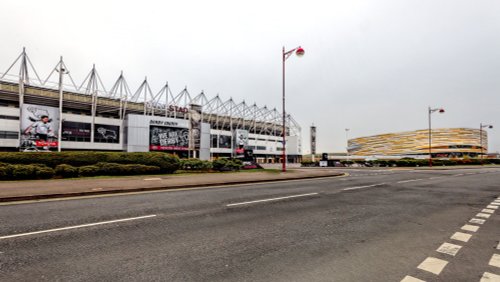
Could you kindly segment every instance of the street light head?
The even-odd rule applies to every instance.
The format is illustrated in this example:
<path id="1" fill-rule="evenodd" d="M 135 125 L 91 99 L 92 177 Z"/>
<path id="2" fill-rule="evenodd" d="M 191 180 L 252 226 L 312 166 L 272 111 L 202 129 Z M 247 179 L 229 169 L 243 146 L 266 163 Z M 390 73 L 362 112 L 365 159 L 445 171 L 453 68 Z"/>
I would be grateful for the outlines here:
<path id="1" fill-rule="evenodd" d="M 295 52 L 298 57 L 302 57 L 305 53 L 305 50 L 301 47 L 300 47 L 295 51 L 297 52 Z"/>
<path id="2" fill-rule="evenodd" d="M 488 126 L 489 129 L 493 129 L 493 126 L 491 125 Z"/>
<path id="3" fill-rule="evenodd" d="M 442 108 L 440 108 L 438 112 L 441 113 L 445 113 L 445 110 Z"/>

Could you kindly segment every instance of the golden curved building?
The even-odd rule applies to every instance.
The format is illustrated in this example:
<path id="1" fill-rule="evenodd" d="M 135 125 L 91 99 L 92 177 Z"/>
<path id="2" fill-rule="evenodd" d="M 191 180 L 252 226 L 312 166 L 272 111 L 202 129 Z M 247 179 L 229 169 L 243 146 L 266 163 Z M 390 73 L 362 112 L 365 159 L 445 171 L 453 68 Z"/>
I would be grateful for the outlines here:
<path id="1" fill-rule="evenodd" d="M 352 139 L 348 140 L 348 151 L 350 155 L 359 156 L 366 156 L 381 155 L 390 156 L 413 155 L 428 155 L 429 151 L 429 131 L 427 129 L 413 131 L 383 134 Z M 460 157 L 467 156 L 474 157 L 487 152 L 487 132 L 483 130 L 468 128 L 443 128 L 439 129 L 432 129 L 432 140 L 431 149 L 433 157 Z M 482 133 L 482 145 L 480 135 Z"/>

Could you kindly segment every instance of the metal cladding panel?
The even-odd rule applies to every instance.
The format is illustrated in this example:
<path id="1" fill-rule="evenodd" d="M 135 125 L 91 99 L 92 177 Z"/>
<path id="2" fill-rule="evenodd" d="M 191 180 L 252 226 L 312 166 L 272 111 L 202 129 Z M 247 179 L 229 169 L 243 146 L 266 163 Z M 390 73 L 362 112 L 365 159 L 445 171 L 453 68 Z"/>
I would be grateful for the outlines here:
<path id="1" fill-rule="evenodd" d="M 210 128 L 210 124 L 206 123 L 202 123 L 201 126 L 201 132 L 200 149 L 200 153 L 199 158 L 202 160 L 209 160 L 210 158 L 210 143 L 211 139 Z"/>
<path id="2" fill-rule="evenodd" d="M 348 140 L 349 153 L 352 155 L 364 156 L 375 155 L 399 155 L 428 154 L 429 142 L 429 133 L 427 129 L 420 130 L 405 132 L 384 134 L 352 139 Z M 442 128 L 440 129 L 432 129 L 432 144 L 431 142 L 432 153 L 451 152 L 460 152 L 481 153 L 480 134 L 480 129 L 464 128 Z M 487 132 L 482 130 L 483 140 L 482 146 L 485 153 L 487 151 Z"/>

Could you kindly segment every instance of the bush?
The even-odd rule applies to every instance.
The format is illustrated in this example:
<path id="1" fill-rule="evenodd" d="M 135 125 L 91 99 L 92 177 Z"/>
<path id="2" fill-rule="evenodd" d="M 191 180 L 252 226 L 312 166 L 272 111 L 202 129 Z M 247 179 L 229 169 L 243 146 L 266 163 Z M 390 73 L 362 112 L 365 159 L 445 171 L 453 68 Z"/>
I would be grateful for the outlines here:
<path id="1" fill-rule="evenodd" d="M 319 166 L 319 162 L 314 162 L 311 160 L 301 161 L 301 166 L 306 167 L 314 167 Z"/>
<path id="2" fill-rule="evenodd" d="M 184 159 L 180 161 L 180 168 L 184 170 L 202 171 L 206 171 L 212 169 L 212 163 L 213 162 L 196 159 Z"/>
<path id="3" fill-rule="evenodd" d="M 84 166 L 94 165 L 100 162 L 116 163 L 121 164 L 140 164 L 150 166 L 156 166 L 160 168 L 160 172 L 165 173 L 172 173 L 179 169 L 180 164 L 178 157 L 173 155 L 159 152 L 135 152 L 131 153 L 121 152 L 52 152 L 48 153 L 28 152 L 2 152 L 0 155 L 0 162 L 4 162 L 10 164 L 42 164 L 54 168 L 59 165 L 65 164 L 77 167 Z"/>
<path id="4" fill-rule="evenodd" d="M 160 168 L 156 166 L 149 166 L 137 164 L 129 164 L 105 163 L 102 162 L 95 165 L 99 168 L 98 175 L 130 175 L 149 174 L 158 173 L 160 172 Z"/>
<path id="5" fill-rule="evenodd" d="M 36 178 L 39 179 L 49 179 L 54 177 L 55 173 L 54 169 L 53 169 L 49 167 L 43 166 L 41 167 L 36 167 L 35 170 Z"/>
<path id="6" fill-rule="evenodd" d="M 78 177 L 78 168 L 74 167 L 70 165 L 64 164 L 60 164 L 55 167 L 55 174 L 63 178 L 67 178 Z"/>
<path id="7" fill-rule="evenodd" d="M 97 176 L 100 170 L 98 166 L 93 165 L 89 165 L 87 166 L 83 166 L 79 167 L 78 172 L 79 172 L 79 176 Z"/>
<path id="8" fill-rule="evenodd" d="M 212 165 L 215 170 L 222 171 L 228 171 L 239 170 L 243 165 L 243 164 L 240 160 L 224 158 L 219 158 L 221 159 L 217 159 L 212 162 Z"/>
<path id="9" fill-rule="evenodd" d="M 14 165 L 12 168 L 12 179 L 19 180 L 35 179 L 36 177 L 36 167 L 33 165 Z"/>

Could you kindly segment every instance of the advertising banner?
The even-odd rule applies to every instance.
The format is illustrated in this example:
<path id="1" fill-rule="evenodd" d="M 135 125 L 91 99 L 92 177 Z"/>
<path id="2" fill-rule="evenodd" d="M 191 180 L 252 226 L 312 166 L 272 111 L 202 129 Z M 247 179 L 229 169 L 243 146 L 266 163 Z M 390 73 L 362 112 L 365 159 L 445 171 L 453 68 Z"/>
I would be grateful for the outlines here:
<path id="1" fill-rule="evenodd" d="M 316 154 L 316 126 L 311 126 L 310 128 L 310 132 L 311 152 L 312 155 Z"/>
<path id="2" fill-rule="evenodd" d="M 21 116 L 20 120 L 21 132 L 20 147 L 23 149 L 39 149 L 48 150 L 57 148 L 58 144 L 57 135 L 59 127 L 59 112 L 58 108 L 46 106 L 27 104 L 23 104 L 21 111 Z"/>
<path id="3" fill-rule="evenodd" d="M 201 116 L 201 112 L 202 108 L 200 105 L 192 104 L 190 105 L 189 116 L 190 120 L 191 138 L 191 147 L 195 150 L 199 150 L 200 148 L 201 134 L 201 122 L 202 124 Z"/>
<path id="4" fill-rule="evenodd" d="M 235 152 L 237 157 L 243 157 L 245 148 L 248 146 L 249 136 L 248 137 L 249 133 L 247 130 L 236 129 L 238 130 L 235 130 Z"/>
<path id="5" fill-rule="evenodd" d="M 95 124 L 94 133 L 94 142 L 101 143 L 119 143 L 120 133 L 120 128 L 119 126 L 109 125 Z"/>
<path id="6" fill-rule="evenodd" d="M 218 146 L 219 144 L 218 148 L 231 149 L 232 136 L 223 135 L 219 135 L 219 139 Z"/>
<path id="7" fill-rule="evenodd" d="M 62 140 L 67 141 L 86 142 L 90 142 L 91 136 L 91 124 L 89 123 L 72 122 L 68 121 L 63 121 L 62 126 Z"/>
<path id="8" fill-rule="evenodd" d="M 157 126 L 150 126 L 150 150 L 153 151 L 176 150 L 183 151 L 187 151 L 189 148 L 189 130 L 186 128 L 180 128 Z"/>

